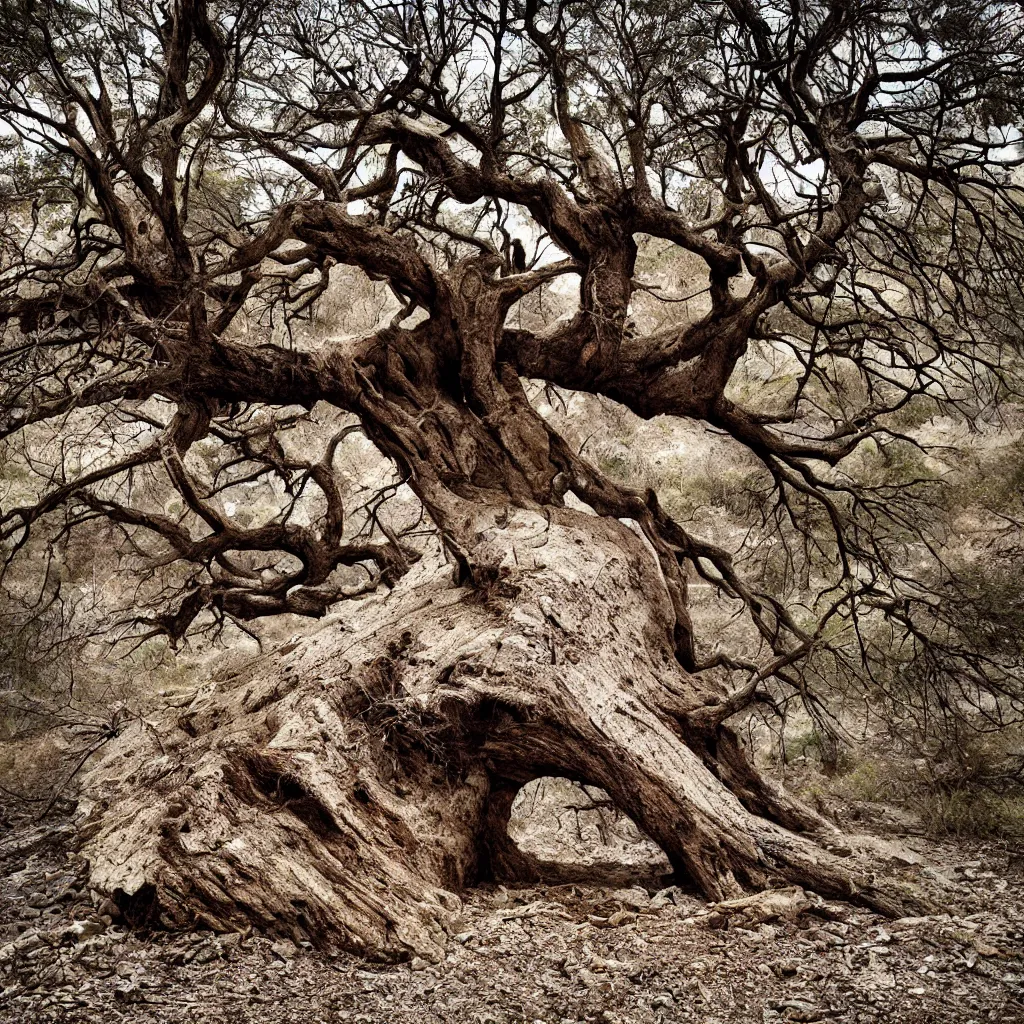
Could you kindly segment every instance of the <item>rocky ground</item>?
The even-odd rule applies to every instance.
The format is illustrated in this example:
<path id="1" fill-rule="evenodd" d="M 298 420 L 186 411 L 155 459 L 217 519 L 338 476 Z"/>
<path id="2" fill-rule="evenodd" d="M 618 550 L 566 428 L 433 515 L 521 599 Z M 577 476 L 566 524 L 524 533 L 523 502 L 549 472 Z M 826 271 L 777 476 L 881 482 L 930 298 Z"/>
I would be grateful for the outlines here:
<path id="1" fill-rule="evenodd" d="M 66 814 L 52 813 L 42 824 L 10 811 L 0 827 L 0 1022 L 345 1022 L 379 1024 L 391 1021 L 550 1024 L 569 1022 L 700 1022 L 704 1024 L 783 1021 L 1024 1022 L 1024 860 L 1003 844 L 947 845 L 919 839 L 881 840 L 865 837 L 889 870 L 924 887 L 951 909 L 936 916 L 894 921 L 791 889 L 712 907 L 674 887 L 609 889 L 573 884 L 525 889 L 488 888 L 468 893 L 460 934 L 452 940 L 444 962 L 373 965 L 348 956 L 328 956 L 285 940 L 257 936 L 148 933 L 127 928 L 113 905 L 91 892 L 73 846 L 74 831 Z"/>

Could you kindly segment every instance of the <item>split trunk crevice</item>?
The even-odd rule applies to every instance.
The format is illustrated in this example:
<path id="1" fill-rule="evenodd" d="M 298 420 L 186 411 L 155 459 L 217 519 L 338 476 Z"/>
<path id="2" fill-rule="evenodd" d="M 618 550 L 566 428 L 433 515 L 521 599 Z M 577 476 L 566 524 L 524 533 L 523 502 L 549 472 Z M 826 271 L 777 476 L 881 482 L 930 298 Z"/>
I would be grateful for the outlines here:
<path id="1" fill-rule="evenodd" d="M 760 779 L 729 730 L 690 739 L 671 710 L 685 693 L 696 703 L 707 696 L 675 660 L 672 605 L 648 546 L 627 526 L 616 520 L 564 509 L 520 510 L 477 511 L 470 556 L 478 585 L 456 586 L 450 566 L 425 557 L 384 597 L 374 598 L 325 623 L 308 639 L 255 660 L 235 676 L 204 684 L 186 710 L 158 721 L 138 721 L 108 746 L 84 782 L 84 840 L 95 886 L 124 900 L 146 894 L 156 920 L 169 927 L 262 928 L 379 958 L 439 955 L 460 914 L 459 890 L 481 877 L 536 878 L 537 864 L 507 837 L 508 816 L 517 788 L 536 777 L 558 775 L 601 788 L 667 855 L 675 871 L 713 900 L 777 882 L 795 883 L 895 914 L 921 909 L 913 895 L 872 876 L 870 866 L 832 856 L 802 829 L 831 830 L 824 821 Z"/>

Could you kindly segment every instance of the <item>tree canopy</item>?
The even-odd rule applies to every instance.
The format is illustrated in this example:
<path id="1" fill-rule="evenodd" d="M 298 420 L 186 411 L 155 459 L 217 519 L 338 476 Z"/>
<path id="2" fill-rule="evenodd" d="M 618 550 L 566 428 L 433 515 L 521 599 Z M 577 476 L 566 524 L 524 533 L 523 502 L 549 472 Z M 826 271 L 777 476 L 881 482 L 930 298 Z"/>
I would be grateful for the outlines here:
<path id="1" fill-rule="evenodd" d="M 399 534 L 365 501 L 354 517 L 343 488 L 345 439 L 359 428 L 411 489 L 465 580 L 476 582 L 464 530 L 470 506 L 546 508 L 577 500 L 600 516 L 633 521 L 652 546 L 674 606 L 676 656 L 686 670 L 739 670 L 743 682 L 706 712 L 718 722 L 755 697 L 769 678 L 803 689 L 800 666 L 825 650 L 838 662 L 881 663 L 887 654 L 859 627 L 868 618 L 917 651 L 924 674 L 1009 692 L 1019 653 L 1014 642 L 982 643 L 964 627 L 969 588 L 949 565 L 935 527 L 943 480 L 905 455 L 928 447 L 905 426 L 918 406 L 967 418 L 1018 389 L 1024 306 L 1024 204 L 1020 112 L 1024 107 L 1024 15 L 1016 2 L 669 0 L 540 3 L 536 0 L 279 0 L 272 2 L 1 0 L 0 5 L 0 325 L 0 431 L 7 459 L 31 465 L 30 498 L 0 509 L 0 531 L 9 557 L 103 519 L 142 565 L 163 567 L 139 591 L 141 631 L 178 638 L 206 623 L 286 612 L 318 616 L 340 600 L 394 582 L 420 554 L 413 530 Z M 524 382 L 601 396 L 640 415 L 697 421 L 753 456 L 763 477 L 750 525 L 775 538 L 791 567 L 814 566 L 815 594 L 803 607 L 737 568 L 733 554 L 670 516 L 654 491 L 627 487 L 587 460 L 535 408 Z M 732 652 L 693 632 L 686 585 L 708 581 L 749 617 L 757 641 Z M 365 335 L 337 337 L 323 316 L 349 301 L 358 274 L 392 294 Z M 276 513 L 253 525 L 230 513 L 249 482 L 274 477 L 285 495 Z M 646 246 L 662 253 L 673 280 L 654 284 L 637 267 Z M 774 366 L 759 389 L 737 387 L 739 372 L 755 358 Z M 875 478 L 863 468 L 866 450 L 909 469 Z M 295 433 L 314 414 L 327 432 Z"/>

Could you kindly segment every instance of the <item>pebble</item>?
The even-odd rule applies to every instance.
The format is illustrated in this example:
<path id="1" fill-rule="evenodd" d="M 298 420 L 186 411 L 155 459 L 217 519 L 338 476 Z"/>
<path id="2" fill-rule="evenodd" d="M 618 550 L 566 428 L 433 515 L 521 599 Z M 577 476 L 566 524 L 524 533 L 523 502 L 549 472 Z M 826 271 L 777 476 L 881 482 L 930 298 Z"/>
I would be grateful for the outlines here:
<path id="1" fill-rule="evenodd" d="M 297 946 L 291 940 L 283 939 L 274 942 L 271 946 L 271 951 L 283 960 L 287 960 L 293 958 L 298 951 Z"/>
<path id="2" fill-rule="evenodd" d="M 199 991 L 219 1020 L 255 1020 L 256 1004 L 280 1005 L 289 1019 L 349 1020 L 380 1024 L 412 1006 L 425 1017 L 502 1024 L 508 1019 L 566 1024 L 584 1020 L 638 1024 L 703 1020 L 784 1021 L 937 1019 L 942 1007 L 957 1011 L 942 1020 L 1010 1021 L 999 1009 L 1007 986 L 1022 982 L 1018 956 L 1021 923 L 1007 910 L 1009 899 L 979 904 L 985 882 L 960 882 L 984 913 L 962 918 L 940 915 L 891 921 L 835 903 L 793 922 L 762 923 L 705 910 L 693 896 L 669 889 L 650 897 L 639 887 L 616 890 L 561 887 L 505 891 L 495 904 L 518 906 L 544 899 L 564 908 L 564 915 L 504 923 L 484 893 L 467 894 L 465 915 L 438 968 L 416 956 L 405 968 L 364 964 L 346 955 L 327 958 L 299 943 L 239 933 L 150 936 L 103 924 L 95 916 L 118 919 L 107 899 L 85 896 L 72 923 L 57 927 L 49 914 L 82 899 L 79 891 L 57 890 L 74 878 L 58 871 L 44 886 L 35 859 L 12 893 L 13 917 L 35 902 L 46 916 L 0 923 L 0 1016 L 1 1019 L 59 1022 L 72 1006 L 85 1019 L 105 1020 L 119 1011 L 127 1020 L 144 1009 L 131 1004 L 185 1004 Z M 588 914 L 601 919 L 601 931 L 587 926 Z M 696 929 L 703 920 L 715 931 Z"/>
<path id="3" fill-rule="evenodd" d="M 81 942 L 90 937 L 102 934 L 104 930 L 104 925 L 99 922 L 91 920 L 82 920 L 80 921 L 75 921 L 65 930 L 65 935 L 73 939 L 76 943 Z"/>

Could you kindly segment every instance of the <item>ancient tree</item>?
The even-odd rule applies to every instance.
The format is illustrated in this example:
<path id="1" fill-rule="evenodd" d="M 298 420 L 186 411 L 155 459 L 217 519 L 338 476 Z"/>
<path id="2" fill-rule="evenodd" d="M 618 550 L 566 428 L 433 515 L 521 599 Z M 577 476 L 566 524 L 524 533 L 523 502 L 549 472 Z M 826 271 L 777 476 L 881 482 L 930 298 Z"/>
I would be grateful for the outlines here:
<path id="1" fill-rule="evenodd" d="M 749 707 L 794 692 L 815 707 L 806 664 L 826 651 L 849 666 L 834 637 L 871 620 L 912 643 L 926 665 L 997 691 L 1011 678 L 1006 660 L 965 646 L 947 609 L 957 592 L 928 531 L 935 480 L 859 480 L 857 453 L 915 446 L 898 415 L 916 400 L 959 410 L 1013 385 L 1021 335 L 1024 199 L 1018 173 L 1024 26 L 1018 4 L 724 0 L 637 2 L 286 0 L 274 2 L 1 0 L 0 113 L 3 123 L 0 433 L 10 456 L 49 452 L 33 501 L 0 510 L 0 536 L 11 564 L 40 537 L 67 536 L 103 522 L 142 573 L 134 629 L 176 640 L 212 625 L 235 629 L 261 616 L 351 611 L 230 678 L 211 679 L 190 705 L 124 728 L 86 778 L 84 831 L 95 884 L 167 925 L 266 926 L 384 957 L 437 949 L 458 913 L 457 891 L 474 879 L 532 871 L 504 831 L 514 793 L 531 778 L 557 774 L 600 787 L 662 847 L 683 880 L 713 898 L 783 880 L 898 914 L 915 898 L 860 864 L 827 853 L 828 824 L 759 776 L 729 724 Z M 646 493 L 609 478 L 537 412 L 536 387 L 598 395 L 641 416 L 698 420 L 755 456 L 765 475 L 760 511 L 791 560 L 812 562 L 822 585 L 813 606 L 796 610 Z M 351 431 L 361 431 L 422 506 L 422 524 L 400 530 L 372 508 L 354 517 L 341 483 Z M 335 282 L 360 273 L 393 297 L 365 337 L 310 332 Z M 708 582 L 749 621 L 751 643 L 728 651 L 692 627 L 687 582 Z M 650 244 L 683 256 L 693 273 L 673 290 L 644 282 L 636 260 Z M 777 354 L 785 387 L 739 397 L 733 377 L 754 350 Z M 290 500 L 259 522 L 235 514 L 248 482 L 274 477 Z M 638 316 L 639 302 L 672 304 L 692 291 L 691 315 Z M 336 428 L 299 443 L 295 427 L 315 416 Z"/>

